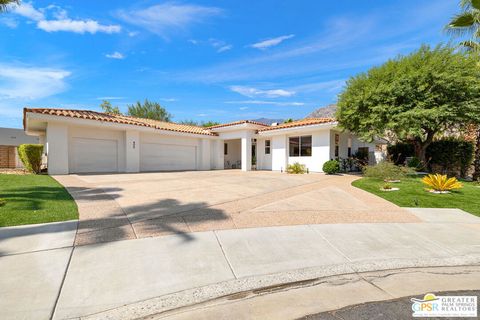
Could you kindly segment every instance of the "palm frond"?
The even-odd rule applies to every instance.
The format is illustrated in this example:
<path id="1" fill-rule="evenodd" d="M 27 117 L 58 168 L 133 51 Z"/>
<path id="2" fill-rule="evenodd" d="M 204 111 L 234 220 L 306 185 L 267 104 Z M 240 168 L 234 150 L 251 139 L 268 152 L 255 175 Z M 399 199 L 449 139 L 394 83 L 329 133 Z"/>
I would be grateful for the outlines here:
<path id="1" fill-rule="evenodd" d="M 12 6 L 10 5 L 15 4 L 19 5 L 20 4 L 20 0 L 0 0 L 0 14 L 1 12 L 5 12 Z"/>
<path id="2" fill-rule="evenodd" d="M 480 52 L 480 43 L 476 41 L 472 40 L 468 40 L 460 42 L 460 45 L 464 47 L 467 51 Z"/>
<path id="3" fill-rule="evenodd" d="M 463 12 L 453 17 L 449 24 L 450 27 L 455 28 L 461 28 L 470 27 L 474 24 L 475 20 L 474 14 L 472 12 L 468 11 L 469 12 Z"/>

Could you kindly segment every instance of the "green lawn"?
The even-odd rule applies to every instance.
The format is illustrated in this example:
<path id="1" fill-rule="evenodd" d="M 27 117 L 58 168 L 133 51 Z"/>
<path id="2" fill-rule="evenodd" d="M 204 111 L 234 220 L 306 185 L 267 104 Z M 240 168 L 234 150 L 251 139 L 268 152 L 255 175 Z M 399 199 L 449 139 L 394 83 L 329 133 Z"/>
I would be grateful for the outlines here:
<path id="1" fill-rule="evenodd" d="M 480 188 L 470 182 L 462 182 L 465 186 L 461 189 L 448 194 L 435 194 L 425 191 L 425 187 L 420 178 L 405 178 L 399 183 L 391 183 L 390 186 L 400 188 L 399 191 L 386 192 L 379 190 L 384 184 L 381 180 L 372 178 L 363 178 L 353 182 L 352 185 L 359 188 L 379 196 L 402 207 L 448 208 L 458 208 L 480 217 Z"/>
<path id="2" fill-rule="evenodd" d="M 64 187 L 48 175 L 24 175 L 0 174 L 0 198 L 5 199 L 7 204 L 0 206 L 0 227 L 28 224 L 33 224 L 78 219 L 78 212 L 76 204 Z"/>

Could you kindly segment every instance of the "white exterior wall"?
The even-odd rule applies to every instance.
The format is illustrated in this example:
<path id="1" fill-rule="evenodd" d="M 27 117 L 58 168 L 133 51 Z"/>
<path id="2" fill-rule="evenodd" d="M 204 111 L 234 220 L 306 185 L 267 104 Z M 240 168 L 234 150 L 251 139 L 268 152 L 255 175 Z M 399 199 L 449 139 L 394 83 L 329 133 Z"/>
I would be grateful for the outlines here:
<path id="1" fill-rule="evenodd" d="M 54 122 L 48 122 L 46 130 L 46 151 L 48 159 L 48 173 L 52 175 L 60 175 L 69 173 L 69 131 L 67 125 L 65 124 Z"/>
<path id="2" fill-rule="evenodd" d="M 140 135 L 138 131 L 134 131 L 127 130 L 125 133 L 125 144 L 126 158 L 125 160 L 126 172 L 139 172 L 140 168 Z"/>
<path id="3" fill-rule="evenodd" d="M 276 136 L 273 136 L 271 140 L 272 148 L 272 170 L 277 171 L 285 171 L 287 164 L 287 155 L 288 149 L 287 140 L 285 135 L 280 135 Z"/>
<path id="4" fill-rule="evenodd" d="M 218 139 L 219 140 L 211 140 L 211 149 L 210 147 L 211 153 L 210 159 L 211 165 L 211 169 L 216 170 L 224 169 L 224 145 L 222 140 Z"/>
<path id="5" fill-rule="evenodd" d="M 72 150 L 72 145 L 75 138 L 91 139 L 106 140 L 111 140 L 116 141 L 117 145 L 117 172 L 126 172 L 126 136 L 125 131 L 121 130 L 115 130 L 105 129 L 88 126 L 70 126 L 68 130 L 69 132 L 69 172 L 74 172 L 75 161 L 74 156 L 75 156 Z M 92 172 L 96 172 L 93 169 Z"/>
<path id="6" fill-rule="evenodd" d="M 211 168 L 211 162 L 210 158 L 211 154 L 211 145 L 210 140 L 204 139 L 200 139 L 200 156 L 199 169 L 202 170 L 210 170 Z"/>
<path id="7" fill-rule="evenodd" d="M 25 134 L 24 130 L 20 129 L 8 128 L 0 128 L 0 145 L 7 146 L 18 146 L 22 144 L 39 144 L 39 137 L 35 136 L 29 136 Z"/>
<path id="8" fill-rule="evenodd" d="M 310 133 L 293 134 L 287 136 L 287 144 L 289 137 L 305 136 L 312 135 L 312 156 L 308 157 L 288 157 L 288 165 L 292 164 L 296 162 L 303 164 L 308 168 L 310 172 L 323 172 L 322 168 L 324 163 L 329 160 L 330 142 L 330 137 L 329 130 L 323 130 L 319 131 L 315 131 Z"/>

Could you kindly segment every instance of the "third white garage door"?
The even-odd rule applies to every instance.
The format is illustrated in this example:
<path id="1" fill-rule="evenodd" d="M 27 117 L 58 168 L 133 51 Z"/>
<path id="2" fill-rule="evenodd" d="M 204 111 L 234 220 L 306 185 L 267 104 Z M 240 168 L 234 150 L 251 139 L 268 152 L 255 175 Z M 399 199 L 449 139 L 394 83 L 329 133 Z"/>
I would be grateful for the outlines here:
<path id="1" fill-rule="evenodd" d="M 196 146 L 162 144 L 152 143 L 142 143 L 140 149 L 140 171 L 164 171 L 187 170 L 196 170 Z"/>

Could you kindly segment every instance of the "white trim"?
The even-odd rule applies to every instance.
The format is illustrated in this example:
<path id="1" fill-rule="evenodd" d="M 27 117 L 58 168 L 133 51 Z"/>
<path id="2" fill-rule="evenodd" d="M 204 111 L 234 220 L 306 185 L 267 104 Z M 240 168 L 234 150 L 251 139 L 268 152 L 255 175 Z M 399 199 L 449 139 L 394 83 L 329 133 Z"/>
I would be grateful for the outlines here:
<path id="1" fill-rule="evenodd" d="M 260 136 L 273 136 L 279 134 L 286 134 L 298 132 L 310 131 L 313 129 L 328 129 L 335 128 L 335 126 L 339 123 L 337 122 L 330 122 L 328 123 L 316 124 L 301 126 L 285 128 L 274 129 L 265 131 L 259 131 L 258 134 Z"/>
<path id="2" fill-rule="evenodd" d="M 159 129 L 148 127 L 110 122 L 105 121 L 95 120 L 76 118 L 64 116 L 49 115 L 27 112 L 26 114 L 27 122 L 27 126 L 26 130 L 28 133 L 28 120 L 31 119 L 47 121 L 51 121 L 60 122 L 77 125 L 86 125 L 98 127 L 115 129 L 124 130 L 134 130 L 143 132 L 160 133 L 166 135 L 170 135 L 179 136 L 200 138 L 211 139 L 219 139 L 219 136 L 213 136 L 201 134 L 186 133 L 182 132 L 169 130 Z"/>

